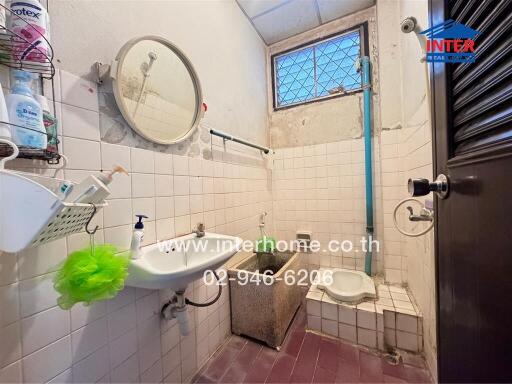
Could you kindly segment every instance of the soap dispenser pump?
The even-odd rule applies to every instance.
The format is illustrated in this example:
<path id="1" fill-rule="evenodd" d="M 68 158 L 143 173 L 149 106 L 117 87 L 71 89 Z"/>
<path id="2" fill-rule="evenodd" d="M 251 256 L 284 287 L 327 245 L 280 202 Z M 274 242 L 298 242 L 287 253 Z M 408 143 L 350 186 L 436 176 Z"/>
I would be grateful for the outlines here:
<path id="1" fill-rule="evenodd" d="M 131 259 L 138 259 L 140 256 L 140 250 L 144 235 L 144 224 L 142 220 L 145 218 L 149 218 L 145 215 L 139 215 L 134 215 L 138 218 L 138 222 L 135 224 L 132 237 L 131 245 L 130 250 L 131 248 Z"/>

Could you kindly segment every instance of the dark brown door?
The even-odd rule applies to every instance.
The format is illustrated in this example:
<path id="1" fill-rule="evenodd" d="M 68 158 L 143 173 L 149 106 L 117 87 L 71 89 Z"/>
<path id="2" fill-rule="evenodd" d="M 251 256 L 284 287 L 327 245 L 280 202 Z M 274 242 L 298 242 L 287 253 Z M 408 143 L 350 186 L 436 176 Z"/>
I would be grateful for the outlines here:
<path id="1" fill-rule="evenodd" d="M 436 197 L 436 247 L 438 303 L 438 373 L 440 382 L 512 382 L 512 9 L 510 0 L 495 1 L 483 0 L 430 0 L 430 21 L 433 26 L 451 18 L 481 32 L 476 38 L 476 62 L 469 64 L 431 64 L 434 134 L 435 173 L 448 175 L 450 183 L 450 194 L 445 200 Z"/>

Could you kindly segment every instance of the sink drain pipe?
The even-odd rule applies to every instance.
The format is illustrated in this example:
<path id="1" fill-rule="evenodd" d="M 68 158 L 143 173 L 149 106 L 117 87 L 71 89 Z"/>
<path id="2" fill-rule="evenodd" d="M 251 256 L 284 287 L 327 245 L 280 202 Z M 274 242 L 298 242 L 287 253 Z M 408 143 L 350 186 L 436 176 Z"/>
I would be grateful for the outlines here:
<path id="1" fill-rule="evenodd" d="M 207 307 L 212 305 L 220 299 L 222 292 L 222 285 L 218 283 L 218 292 L 215 298 L 208 302 L 204 303 L 197 303 L 185 297 L 185 291 L 176 291 L 174 296 L 166 303 L 161 307 L 161 317 L 167 320 L 177 319 L 179 325 L 180 333 L 185 336 L 190 333 L 189 321 L 187 311 L 187 305 L 198 307 Z M 212 271 L 217 281 L 220 282 L 220 279 L 216 271 Z"/>
<path id="2" fill-rule="evenodd" d="M 366 219 L 367 249 L 365 257 L 365 273 L 370 277 L 372 272 L 372 245 L 374 229 L 373 222 L 373 180 L 372 157 L 372 136 L 371 113 L 371 65 L 369 56 L 364 56 L 360 58 L 362 73 L 363 101 L 363 113 L 364 135 L 365 161 L 365 177 L 366 199 Z"/>

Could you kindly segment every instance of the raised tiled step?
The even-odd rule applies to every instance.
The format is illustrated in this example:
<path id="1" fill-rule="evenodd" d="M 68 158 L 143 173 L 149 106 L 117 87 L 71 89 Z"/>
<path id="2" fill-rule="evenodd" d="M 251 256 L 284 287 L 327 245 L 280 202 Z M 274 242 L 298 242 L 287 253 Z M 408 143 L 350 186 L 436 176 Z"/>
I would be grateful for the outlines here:
<path id="1" fill-rule="evenodd" d="M 356 305 L 336 301 L 314 285 L 310 288 L 306 297 L 308 328 L 332 336 L 357 344 L 384 351 L 394 347 L 416 353 L 421 351 L 423 347 L 422 317 L 405 288 L 382 284 L 377 286 L 378 294 L 378 299 L 365 301 Z"/>

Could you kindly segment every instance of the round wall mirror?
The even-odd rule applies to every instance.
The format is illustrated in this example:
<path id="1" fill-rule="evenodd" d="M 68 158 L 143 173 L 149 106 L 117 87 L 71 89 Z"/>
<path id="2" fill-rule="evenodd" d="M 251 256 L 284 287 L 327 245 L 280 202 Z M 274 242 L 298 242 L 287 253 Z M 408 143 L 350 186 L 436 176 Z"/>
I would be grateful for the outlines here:
<path id="1" fill-rule="evenodd" d="M 121 49 L 116 58 L 117 65 L 112 69 L 113 87 L 116 101 L 124 118 L 135 131 L 145 138 L 153 142 L 161 144 L 174 144 L 184 140 L 191 135 L 197 126 L 202 116 L 202 96 L 198 77 L 191 63 L 183 53 L 174 45 L 165 39 L 155 36 L 145 36 L 128 41 Z"/>

